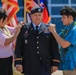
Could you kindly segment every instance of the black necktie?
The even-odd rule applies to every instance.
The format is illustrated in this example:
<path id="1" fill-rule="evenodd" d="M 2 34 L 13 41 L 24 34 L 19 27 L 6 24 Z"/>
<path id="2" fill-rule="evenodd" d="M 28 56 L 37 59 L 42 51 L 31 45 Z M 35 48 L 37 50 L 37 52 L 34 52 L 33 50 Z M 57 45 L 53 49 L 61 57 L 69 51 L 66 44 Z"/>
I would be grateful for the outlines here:
<path id="1" fill-rule="evenodd" d="M 36 34 L 38 34 L 38 26 L 36 26 Z"/>

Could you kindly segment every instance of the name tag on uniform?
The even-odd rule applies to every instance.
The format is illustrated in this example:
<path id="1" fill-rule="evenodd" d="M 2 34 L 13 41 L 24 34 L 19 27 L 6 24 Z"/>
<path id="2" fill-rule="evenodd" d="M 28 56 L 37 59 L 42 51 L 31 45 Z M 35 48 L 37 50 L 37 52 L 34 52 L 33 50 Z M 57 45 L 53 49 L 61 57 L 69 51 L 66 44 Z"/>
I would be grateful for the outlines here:
<path id="1" fill-rule="evenodd" d="M 26 45 L 28 43 L 26 39 L 25 42 Z"/>
<path id="2" fill-rule="evenodd" d="M 27 38 L 28 34 L 28 30 L 26 30 L 25 34 L 24 32 L 24 37 Z"/>

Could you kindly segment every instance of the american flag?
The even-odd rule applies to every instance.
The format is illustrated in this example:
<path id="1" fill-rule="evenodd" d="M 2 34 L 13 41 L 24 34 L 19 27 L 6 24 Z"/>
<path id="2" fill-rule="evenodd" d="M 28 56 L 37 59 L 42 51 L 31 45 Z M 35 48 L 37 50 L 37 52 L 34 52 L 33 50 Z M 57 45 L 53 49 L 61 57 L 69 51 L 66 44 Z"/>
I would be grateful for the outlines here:
<path id="1" fill-rule="evenodd" d="M 7 25 L 12 26 L 10 27 L 14 27 L 17 26 L 18 22 L 16 15 L 17 11 L 18 13 L 19 8 L 17 0 L 2 0 L 2 8 L 6 10 L 8 16 L 7 19 Z"/>

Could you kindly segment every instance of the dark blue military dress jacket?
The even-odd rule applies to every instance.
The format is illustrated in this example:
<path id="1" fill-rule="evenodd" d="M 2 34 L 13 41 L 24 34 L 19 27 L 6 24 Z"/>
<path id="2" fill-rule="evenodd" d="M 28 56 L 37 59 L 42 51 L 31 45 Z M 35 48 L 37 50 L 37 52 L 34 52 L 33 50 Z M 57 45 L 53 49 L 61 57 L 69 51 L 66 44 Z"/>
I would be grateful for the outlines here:
<path id="1" fill-rule="evenodd" d="M 38 34 L 36 34 L 36 31 L 35 31 L 33 26 L 32 23 L 28 23 L 23 26 L 21 31 L 17 39 L 15 53 L 16 58 L 15 63 L 15 65 L 22 64 L 23 66 L 23 73 L 25 74 L 36 75 L 40 75 L 41 63 L 42 62 L 46 67 L 48 71 L 50 71 L 52 66 L 58 66 L 59 64 L 60 63 L 56 61 L 59 61 L 60 57 L 59 52 L 58 45 L 55 39 L 51 33 L 49 32 L 47 28 L 48 28 L 46 24 L 42 23 L 39 30 Z M 21 59 L 22 57 L 22 61 Z"/>

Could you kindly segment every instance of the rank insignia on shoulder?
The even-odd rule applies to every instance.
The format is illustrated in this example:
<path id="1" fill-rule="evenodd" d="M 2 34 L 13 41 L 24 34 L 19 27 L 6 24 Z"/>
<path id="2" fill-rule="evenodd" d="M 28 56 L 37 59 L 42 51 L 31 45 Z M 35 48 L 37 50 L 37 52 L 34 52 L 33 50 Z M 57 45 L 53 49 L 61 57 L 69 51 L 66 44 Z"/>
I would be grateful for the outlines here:
<path id="1" fill-rule="evenodd" d="M 28 43 L 26 39 L 25 42 L 26 45 Z"/>
<path id="2" fill-rule="evenodd" d="M 44 33 L 50 33 L 50 32 L 47 27 L 45 30 L 44 28 Z"/>

